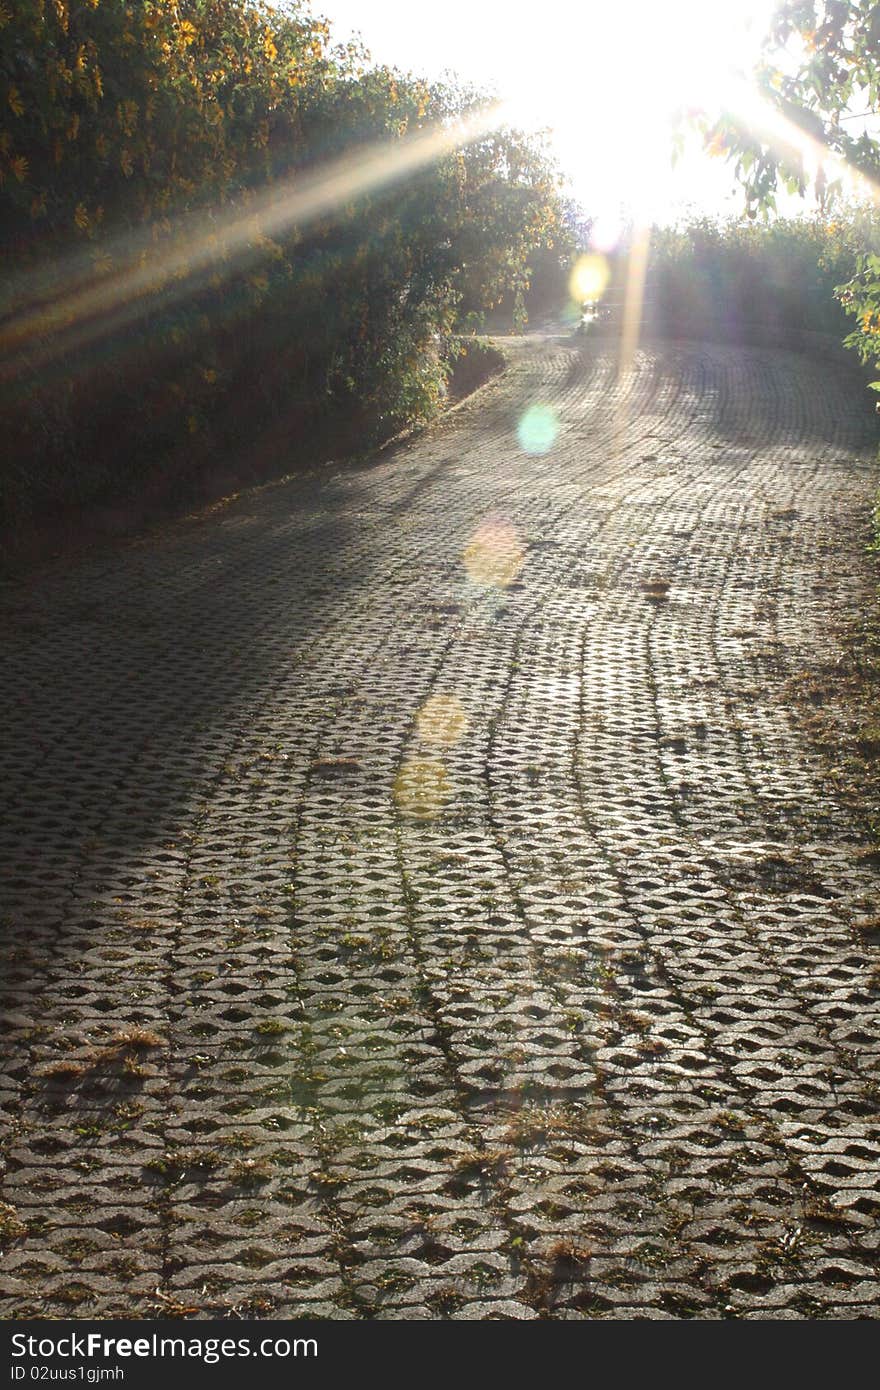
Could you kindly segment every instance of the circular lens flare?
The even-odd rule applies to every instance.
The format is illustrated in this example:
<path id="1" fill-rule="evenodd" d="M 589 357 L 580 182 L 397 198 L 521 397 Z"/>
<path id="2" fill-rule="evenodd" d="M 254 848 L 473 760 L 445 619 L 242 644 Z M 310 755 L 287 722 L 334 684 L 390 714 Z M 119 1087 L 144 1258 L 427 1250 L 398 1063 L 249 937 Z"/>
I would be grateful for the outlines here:
<path id="1" fill-rule="evenodd" d="M 506 587 L 516 579 L 523 565 L 525 552 L 515 527 L 508 521 L 490 518 L 481 524 L 474 533 L 463 554 L 463 562 L 470 580 L 485 586 Z"/>
<path id="2" fill-rule="evenodd" d="M 599 253 L 603 256 L 613 251 L 623 236 L 623 224 L 620 217 L 610 214 L 600 214 L 593 223 L 590 232 L 590 245 L 594 252 Z"/>
<path id="3" fill-rule="evenodd" d="M 454 695 L 442 695 L 438 694 L 430 697 L 425 703 L 419 713 L 416 721 L 419 738 L 425 743 L 440 746 L 451 746 L 459 742 L 466 732 L 468 725 L 468 719 L 459 699 Z"/>
<path id="4" fill-rule="evenodd" d="M 428 820 L 437 817 L 453 794 L 445 766 L 438 758 L 412 757 L 402 765 L 395 780 L 393 790 L 394 800 L 401 810 L 421 820 Z"/>
<path id="5" fill-rule="evenodd" d="M 569 285 L 572 298 L 578 301 L 595 301 L 601 299 L 607 287 L 610 277 L 610 267 L 605 255 L 597 253 L 581 256 L 575 264 L 570 277 Z"/>
<path id="6" fill-rule="evenodd" d="M 545 454 L 553 447 L 559 432 L 558 420 L 555 413 L 549 406 L 534 405 L 528 408 L 520 420 L 517 429 L 517 435 L 520 446 L 529 454 Z"/>

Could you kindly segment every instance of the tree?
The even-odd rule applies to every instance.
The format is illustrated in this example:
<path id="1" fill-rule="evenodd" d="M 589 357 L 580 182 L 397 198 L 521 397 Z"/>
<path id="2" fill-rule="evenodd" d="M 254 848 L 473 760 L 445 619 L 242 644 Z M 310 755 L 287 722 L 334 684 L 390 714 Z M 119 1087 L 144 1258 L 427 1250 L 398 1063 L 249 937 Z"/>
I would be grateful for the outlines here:
<path id="1" fill-rule="evenodd" d="M 309 0 L 81 0 L 0 0 L 0 248 L 6 272 L 0 291 L 0 412 L 7 449 L 0 473 L 0 511 L 87 500 L 126 485 L 135 490 L 160 459 L 169 474 L 209 469 L 222 452 L 248 451 L 252 438 L 272 425 L 286 441 L 344 428 L 359 445 L 429 417 L 441 402 L 456 348 L 455 331 L 465 301 L 478 312 L 524 286 L 531 251 L 553 235 L 560 208 L 556 173 L 538 139 L 494 125 L 486 95 L 448 83 L 433 85 L 368 62 L 356 45 L 333 45 L 327 22 L 309 14 Z"/>
<path id="2" fill-rule="evenodd" d="M 877 206 L 880 201 L 880 5 L 872 0 L 782 0 L 775 10 L 755 79 L 761 96 L 782 121 L 773 138 L 730 111 L 704 128 L 709 150 L 727 155 L 745 192 L 748 215 L 775 211 L 775 193 L 780 182 L 791 192 L 805 193 L 811 181 L 821 209 L 828 210 L 841 191 L 843 166 L 857 174 L 859 184 Z M 861 219 L 864 243 L 854 278 L 835 291 L 848 313 L 856 317 L 858 326 L 845 340 L 865 363 L 880 367 L 880 232 L 876 216 Z M 805 144 L 816 156 L 811 180 L 804 158 Z M 880 380 L 871 386 L 880 392 Z"/>

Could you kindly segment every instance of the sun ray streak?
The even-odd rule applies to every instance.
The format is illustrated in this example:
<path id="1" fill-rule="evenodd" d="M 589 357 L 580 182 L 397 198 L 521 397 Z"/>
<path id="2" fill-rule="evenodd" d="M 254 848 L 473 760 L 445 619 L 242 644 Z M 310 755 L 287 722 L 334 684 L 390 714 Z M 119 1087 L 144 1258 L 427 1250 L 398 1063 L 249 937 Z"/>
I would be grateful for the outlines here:
<path id="1" fill-rule="evenodd" d="M 804 130 L 780 111 L 755 87 L 745 81 L 739 81 L 728 88 L 724 98 L 724 106 L 750 128 L 753 134 L 778 154 L 784 155 L 793 152 L 820 168 L 833 178 L 839 178 L 850 192 L 866 197 L 876 204 L 880 204 L 880 184 L 858 168 L 820 139 Z"/>
<path id="2" fill-rule="evenodd" d="M 618 347 L 618 377 L 620 394 L 614 438 L 614 453 L 618 452 L 627 424 L 631 371 L 637 347 L 641 327 L 650 238 L 650 227 L 643 222 L 633 227 L 627 258 L 626 278 L 620 336 Z"/>
<path id="3" fill-rule="evenodd" d="M 157 294 L 171 299 L 184 296 L 209 273 L 228 266 L 252 251 L 257 240 L 303 229 L 368 194 L 392 185 L 452 152 L 485 137 L 504 122 L 501 104 L 493 104 L 458 122 L 434 127 L 391 143 L 383 142 L 349 153 L 311 175 L 299 173 L 250 200 L 220 214 L 202 212 L 179 221 L 171 244 L 154 247 L 150 231 L 103 244 L 113 262 L 122 262 L 121 268 L 102 274 L 84 273 L 81 259 L 69 269 L 66 283 L 49 290 L 38 276 L 7 293 L 7 301 L 19 306 L 0 326 L 0 378 L 13 379 L 21 370 L 25 353 L 29 368 L 81 347 L 153 308 Z"/>

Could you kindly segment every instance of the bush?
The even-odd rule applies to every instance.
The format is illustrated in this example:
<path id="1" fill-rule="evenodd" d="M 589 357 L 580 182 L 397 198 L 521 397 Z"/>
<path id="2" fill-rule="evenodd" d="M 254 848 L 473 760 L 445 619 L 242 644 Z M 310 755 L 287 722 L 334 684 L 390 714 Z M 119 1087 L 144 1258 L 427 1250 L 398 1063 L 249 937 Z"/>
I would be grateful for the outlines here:
<path id="1" fill-rule="evenodd" d="M 723 222 L 701 217 L 675 229 L 654 229 L 646 281 L 646 319 L 649 326 L 670 336 L 716 338 L 734 342 L 796 343 L 803 333 L 826 333 L 841 338 L 847 330 L 846 312 L 834 292 L 855 270 L 859 243 L 853 217 L 842 216 L 837 220 L 780 219 L 768 225 L 732 219 Z"/>
<path id="2" fill-rule="evenodd" d="M 12 520 L 139 492 L 146 478 L 162 474 L 181 486 L 268 437 L 289 459 L 322 435 L 368 443 L 431 415 L 442 401 L 451 360 L 448 348 L 463 301 L 485 308 L 520 280 L 531 249 L 551 237 L 560 217 L 555 173 L 538 143 L 511 130 L 491 130 L 454 150 L 448 144 L 404 179 L 381 181 L 350 195 L 351 179 L 379 146 L 388 152 L 388 171 L 407 141 L 480 111 L 480 93 L 369 68 L 357 49 L 333 46 L 326 23 L 309 16 L 298 2 L 274 7 L 247 0 L 4 0 L 0 4 L 0 243 L 8 273 L 0 298 L 0 405 L 8 463 L 0 482 L 0 503 Z M 336 198 L 303 217 L 302 196 L 328 168 L 338 169 Z"/>

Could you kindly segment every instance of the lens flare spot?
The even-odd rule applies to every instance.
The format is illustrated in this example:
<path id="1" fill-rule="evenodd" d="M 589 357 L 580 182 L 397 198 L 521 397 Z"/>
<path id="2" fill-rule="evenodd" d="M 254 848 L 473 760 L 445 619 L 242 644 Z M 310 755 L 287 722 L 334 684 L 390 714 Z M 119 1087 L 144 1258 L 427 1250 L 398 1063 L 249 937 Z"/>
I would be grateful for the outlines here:
<path id="1" fill-rule="evenodd" d="M 590 231 L 590 245 L 593 251 L 605 255 L 613 251 L 621 240 L 623 233 L 623 225 L 620 218 L 612 214 L 603 214 L 595 219 Z"/>
<path id="2" fill-rule="evenodd" d="M 403 811 L 419 819 L 428 820 L 437 816 L 453 795 L 446 768 L 440 760 L 435 758 L 413 757 L 401 766 L 394 783 L 393 792 L 395 803 Z"/>
<path id="3" fill-rule="evenodd" d="M 470 579 L 479 584 L 498 587 L 507 587 L 516 579 L 523 565 L 525 552 L 515 528 L 510 522 L 498 519 L 489 519 L 480 525 L 466 547 L 463 557 L 464 566 Z"/>
<path id="4" fill-rule="evenodd" d="M 520 445 L 528 454 L 543 454 L 548 452 L 555 442 L 559 431 L 558 421 L 554 411 L 549 406 L 535 405 L 528 408 L 520 420 L 517 429 L 517 434 Z"/>
<path id="5" fill-rule="evenodd" d="M 468 719 L 459 699 L 453 695 L 438 695 L 430 696 L 417 716 L 417 727 L 419 738 L 425 743 L 441 746 L 451 746 L 458 742 L 465 734 L 468 726 Z"/>
<path id="6" fill-rule="evenodd" d="M 572 271 L 569 283 L 571 297 L 577 301 L 593 301 L 601 299 L 605 292 L 610 278 L 610 266 L 605 256 L 600 254 L 589 254 L 579 258 Z"/>

